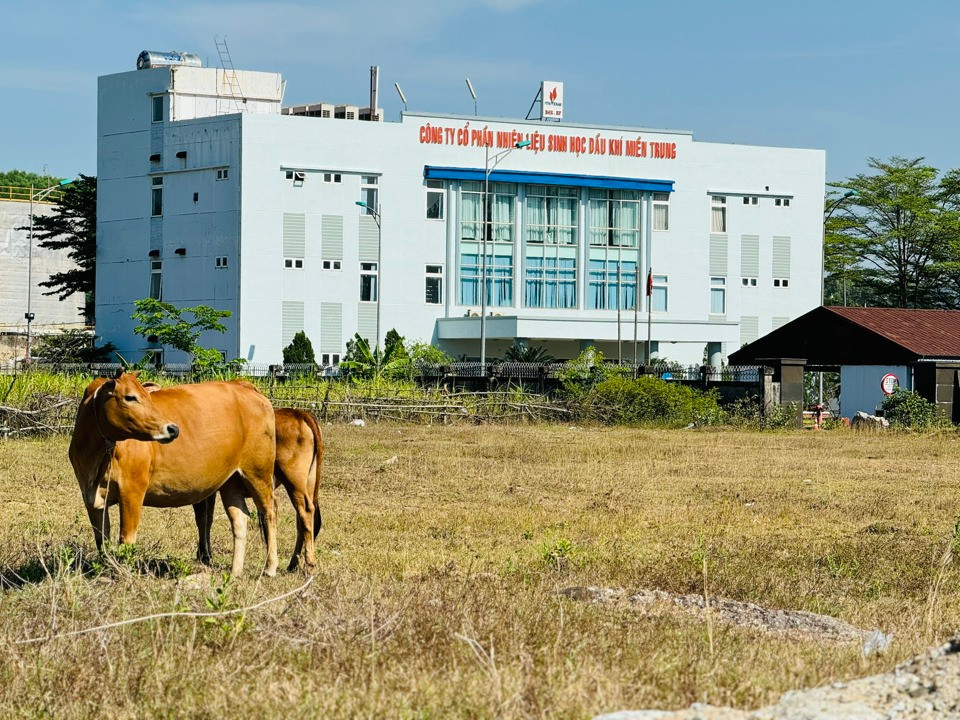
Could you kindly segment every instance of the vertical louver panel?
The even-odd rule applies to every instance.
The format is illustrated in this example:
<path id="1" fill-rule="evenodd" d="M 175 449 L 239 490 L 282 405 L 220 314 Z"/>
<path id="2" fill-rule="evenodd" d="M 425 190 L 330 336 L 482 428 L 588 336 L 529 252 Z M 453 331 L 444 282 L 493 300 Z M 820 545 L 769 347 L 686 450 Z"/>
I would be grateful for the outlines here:
<path id="1" fill-rule="evenodd" d="M 304 302 L 282 301 L 282 323 L 281 336 L 282 346 L 285 347 L 293 340 L 294 335 L 304 329 Z"/>
<path id="2" fill-rule="evenodd" d="M 301 213 L 283 213 L 283 253 L 284 257 L 293 258 L 303 258 L 305 254 L 305 215 Z"/>
<path id="3" fill-rule="evenodd" d="M 728 241 L 727 236 L 721 235 L 710 235 L 709 265 L 709 272 L 711 276 L 726 276 L 728 265 Z"/>
<path id="4" fill-rule="evenodd" d="M 379 242 L 378 228 L 373 217 L 364 215 L 360 217 L 359 228 L 359 259 L 362 261 L 377 261 L 378 255 L 378 240 Z"/>
<path id="5" fill-rule="evenodd" d="M 741 238 L 741 275 L 744 277 L 759 277 L 759 236 L 753 235 L 743 235 Z"/>
<path id="6" fill-rule="evenodd" d="M 342 352 L 344 347 L 342 328 L 342 303 L 321 303 L 320 332 L 320 352 Z"/>
<path id="7" fill-rule="evenodd" d="M 790 322 L 790 318 L 782 316 L 774 316 L 772 319 L 772 330 L 776 330 Z"/>
<path id="8" fill-rule="evenodd" d="M 321 219 L 321 234 L 322 238 L 321 253 L 322 260 L 342 260 L 343 256 L 343 217 L 335 215 L 323 215 Z"/>
<path id="9" fill-rule="evenodd" d="M 740 320 L 740 339 L 741 345 L 751 343 L 758 339 L 759 334 L 758 329 L 759 324 L 757 316 L 742 316 Z"/>
<path id="10" fill-rule="evenodd" d="M 361 303 L 358 307 L 358 332 L 360 336 L 368 340 L 371 348 L 374 348 L 376 341 L 376 303 Z"/>
<path id="11" fill-rule="evenodd" d="M 773 236 L 773 276 L 777 278 L 790 278 L 790 252 L 791 240 L 789 237 Z"/>

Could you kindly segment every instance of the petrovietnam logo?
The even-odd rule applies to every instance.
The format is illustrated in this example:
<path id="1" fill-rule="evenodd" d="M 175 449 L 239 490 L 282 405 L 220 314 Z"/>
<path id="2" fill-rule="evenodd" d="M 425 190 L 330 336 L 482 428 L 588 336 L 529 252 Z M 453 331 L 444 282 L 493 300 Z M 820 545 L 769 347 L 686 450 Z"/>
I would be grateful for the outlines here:
<path id="1" fill-rule="evenodd" d="M 549 95 L 549 99 L 552 101 L 556 101 L 558 92 L 557 93 L 557 88 L 555 85 Z"/>

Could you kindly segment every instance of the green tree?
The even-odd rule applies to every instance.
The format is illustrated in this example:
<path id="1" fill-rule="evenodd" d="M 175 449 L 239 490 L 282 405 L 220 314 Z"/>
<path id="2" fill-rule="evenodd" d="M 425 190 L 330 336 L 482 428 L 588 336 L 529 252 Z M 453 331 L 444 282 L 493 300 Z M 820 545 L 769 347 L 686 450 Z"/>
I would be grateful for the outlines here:
<path id="1" fill-rule="evenodd" d="M 894 157 L 886 161 L 871 158 L 868 164 L 875 174 L 860 174 L 841 183 L 832 183 L 832 187 L 854 189 L 859 194 L 844 201 L 827 222 L 825 233 L 825 269 L 828 274 L 828 299 L 832 302 L 842 301 L 842 286 L 848 289 L 848 301 L 884 307 L 937 308 L 956 307 L 958 295 L 954 278 L 960 276 L 960 176 L 955 170 L 938 179 L 939 170 L 923 163 L 923 158 L 909 159 Z"/>
<path id="2" fill-rule="evenodd" d="M 403 344 L 403 338 L 398 335 L 388 344 L 382 352 L 379 348 L 371 349 L 368 341 L 357 333 L 352 341 L 348 341 L 345 355 L 343 360 L 340 364 L 340 369 L 348 371 L 351 377 L 362 379 L 369 379 L 378 380 L 384 378 L 395 378 L 402 377 L 406 372 L 410 361 Z"/>
<path id="3" fill-rule="evenodd" d="M 304 332 L 297 332 L 289 345 L 283 349 L 283 360 L 284 364 L 315 364 L 315 354 L 311 342 Z"/>
<path id="4" fill-rule="evenodd" d="M 148 339 L 155 338 L 158 343 L 191 354 L 193 363 L 203 370 L 224 364 L 220 351 L 200 346 L 198 341 L 202 333 L 208 331 L 223 333 L 228 329 L 219 321 L 232 315 L 230 311 L 216 309 L 201 305 L 193 307 L 179 308 L 171 304 L 151 298 L 134 301 L 135 312 L 130 317 L 139 323 L 134 328 L 134 333 Z M 242 365 L 245 360 L 238 358 L 226 364 L 233 366 Z M 193 320 L 188 320 L 183 317 L 185 313 L 193 314 Z"/>
<path id="5" fill-rule="evenodd" d="M 541 346 L 524 346 L 515 341 L 505 352 L 504 357 L 505 362 L 549 363 L 554 361 L 554 357 L 549 354 Z"/>
<path id="6" fill-rule="evenodd" d="M 61 178 L 16 169 L 0 172 L 0 187 L 9 186 L 28 189 L 32 187 L 36 190 L 58 185 L 61 180 Z"/>
<path id="7" fill-rule="evenodd" d="M 62 196 L 51 215 L 35 214 L 33 219 L 34 227 L 33 231 L 40 247 L 55 250 L 68 250 L 67 255 L 77 266 L 62 272 L 56 272 L 39 285 L 52 289 L 44 295 L 57 295 L 62 301 L 74 293 L 82 293 L 85 304 L 79 308 L 86 323 L 90 325 L 94 324 L 96 240 L 96 177 L 80 175 L 78 179 L 63 188 Z"/>

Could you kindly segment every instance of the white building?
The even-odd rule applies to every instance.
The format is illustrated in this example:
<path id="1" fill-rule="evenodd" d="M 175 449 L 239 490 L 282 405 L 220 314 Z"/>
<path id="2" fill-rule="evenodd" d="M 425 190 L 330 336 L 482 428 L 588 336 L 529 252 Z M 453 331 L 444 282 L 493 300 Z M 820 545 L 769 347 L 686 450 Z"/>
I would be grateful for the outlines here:
<path id="1" fill-rule="evenodd" d="M 40 285 L 56 273 L 67 272 L 77 267 L 65 251 L 40 247 L 40 241 L 36 236 L 31 244 L 28 229 L 30 218 L 30 195 L 35 192 L 29 188 L 11 187 L 0 187 L 0 332 L 18 334 L 26 332 L 25 314 L 29 298 L 30 310 L 34 315 L 32 330 L 39 333 L 55 332 L 60 329 L 83 327 L 82 307 L 85 299 L 79 294 L 72 294 L 62 301 L 55 295 L 44 295 L 51 289 Z M 53 200 L 45 199 L 32 205 L 35 216 L 53 214 Z"/>
<path id="2" fill-rule="evenodd" d="M 642 360 L 647 333 L 646 275 L 652 270 L 652 348 L 661 357 L 698 364 L 708 353 L 712 362 L 820 304 L 824 151 L 697 142 L 690 132 L 405 112 L 398 123 L 352 119 L 371 115 L 365 108 L 321 104 L 282 109 L 283 83 L 279 74 L 174 66 L 112 74 L 99 79 L 97 332 L 127 355 L 151 347 L 132 333 L 132 301 L 154 294 L 180 306 L 203 304 L 232 311 L 227 334 L 204 337 L 201 342 L 254 363 L 276 363 L 295 332 L 303 329 L 324 361 L 336 361 L 355 332 L 372 340 L 393 328 L 410 340 L 429 340 L 455 355 L 480 356 L 483 180 L 487 147 L 491 156 L 529 139 L 531 145 L 504 156 L 490 175 L 490 212 L 487 357 L 498 357 L 517 339 L 543 347 L 556 358 L 571 358 L 591 343 L 613 358 L 633 359 L 635 326 Z M 382 230 L 358 200 L 379 208 Z"/>

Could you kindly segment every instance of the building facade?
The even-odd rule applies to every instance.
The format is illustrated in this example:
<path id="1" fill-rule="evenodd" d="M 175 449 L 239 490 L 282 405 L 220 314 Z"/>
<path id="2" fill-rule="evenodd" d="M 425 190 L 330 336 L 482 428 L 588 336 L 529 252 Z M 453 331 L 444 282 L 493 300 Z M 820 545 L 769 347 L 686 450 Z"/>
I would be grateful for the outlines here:
<path id="1" fill-rule="evenodd" d="M 515 341 L 541 346 L 556 358 L 572 358 L 592 344 L 610 358 L 643 360 L 649 331 L 653 355 L 683 362 L 721 361 L 727 354 L 820 304 L 825 156 L 823 151 L 697 142 L 690 132 L 405 112 L 398 123 L 377 121 L 383 114 L 350 106 L 319 105 L 282 108 L 283 82 L 278 74 L 173 66 L 133 71 L 99 78 L 97 332 L 130 355 L 157 349 L 133 334 L 132 302 L 151 295 L 181 306 L 203 304 L 232 311 L 227 334 L 201 338 L 202 343 L 255 363 L 277 362 L 295 333 L 304 330 L 325 363 L 336 363 L 355 332 L 375 342 L 393 328 L 409 340 L 431 341 L 456 356 L 480 357 L 481 309 L 486 303 L 486 356 L 499 357 Z"/>

